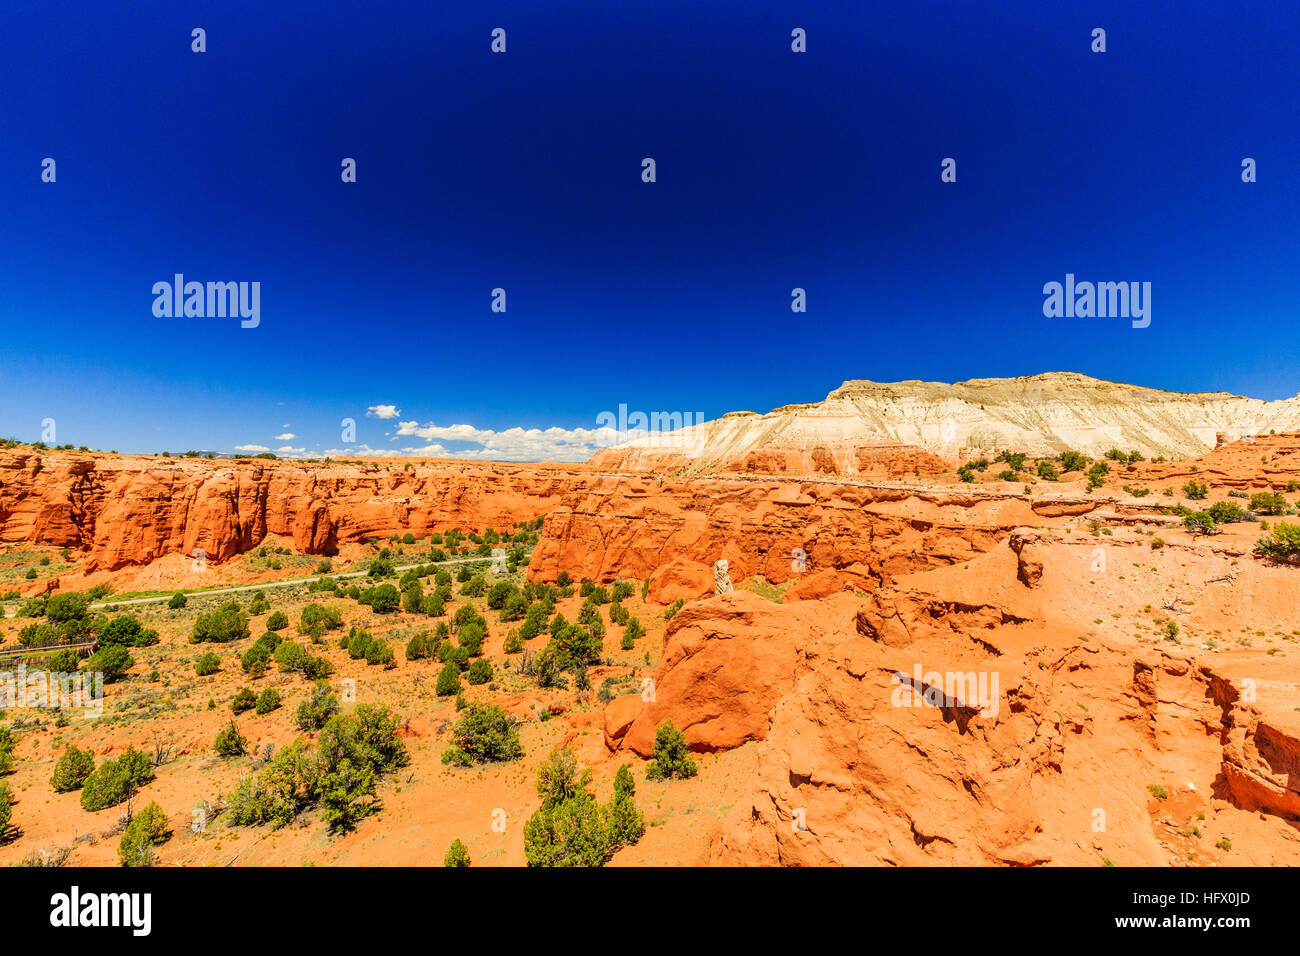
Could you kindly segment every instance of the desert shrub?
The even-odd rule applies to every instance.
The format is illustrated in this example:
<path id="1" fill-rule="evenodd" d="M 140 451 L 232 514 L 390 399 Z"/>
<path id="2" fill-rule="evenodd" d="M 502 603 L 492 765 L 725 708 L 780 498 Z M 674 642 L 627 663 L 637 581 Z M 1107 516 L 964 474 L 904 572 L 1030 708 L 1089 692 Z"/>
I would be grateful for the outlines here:
<path id="1" fill-rule="evenodd" d="M 1098 461 L 1091 466 L 1087 472 L 1087 489 L 1092 490 L 1105 484 L 1104 476 L 1109 473 L 1109 467 L 1106 461 Z"/>
<path id="2" fill-rule="evenodd" d="M 58 793 L 70 792 L 81 788 L 94 769 L 94 758 L 91 750 L 80 750 L 74 745 L 69 745 L 56 763 L 50 782 L 53 789 Z"/>
<path id="3" fill-rule="evenodd" d="M 407 661 L 430 659 L 435 657 L 438 641 L 430 636 L 427 631 L 418 631 L 408 640 L 405 650 L 405 657 Z"/>
<path id="4" fill-rule="evenodd" d="M 239 732 L 233 720 L 219 732 L 214 742 L 214 749 L 219 756 L 226 757 L 244 756 L 247 752 L 247 739 Z"/>
<path id="5" fill-rule="evenodd" d="M 84 621 L 88 619 L 90 598 L 86 593 L 52 593 L 46 601 L 45 614 L 51 623 L 62 623 L 72 621 Z"/>
<path id="6" fill-rule="evenodd" d="M 284 641 L 276 647 L 273 655 L 276 663 L 281 672 L 292 672 L 300 669 L 307 653 L 303 646 L 293 641 Z"/>
<path id="7" fill-rule="evenodd" d="M 1300 525 L 1284 522 L 1279 522 L 1270 529 L 1268 534 L 1257 540 L 1256 548 L 1262 554 L 1275 559 L 1290 561 L 1300 558 Z"/>
<path id="8" fill-rule="evenodd" d="M 253 647 L 258 648 L 266 652 L 268 656 L 272 655 L 275 651 L 284 641 L 278 633 L 268 630 L 258 637 Z"/>
<path id="9" fill-rule="evenodd" d="M 512 629 L 508 632 L 504 642 L 503 649 L 505 653 L 510 654 L 520 653 L 523 649 L 525 639 L 521 628 L 517 629 Z"/>
<path id="10" fill-rule="evenodd" d="M 517 727 L 517 720 L 495 705 L 469 704 L 461 713 L 452 731 L 454 745 L 443 753 L 442 762 L 465 766 L 477 763 L 507 761 L 520 757 L 522 753 Z"/>
<path id="11" fill-rule="evenodd" d="M 366 650 L 365 657 L 367 664 L 373 666 L 377 665 L 390 666 L 394 664 L 394 651 L 389 643 L 380 639 L 373 639 Z"/>
<path id="12" fill-rule="evenodd" d="M 1256 513 L 1274 516 L 1287 514 L 1287 504 L 1283 496 L 1278 493 L 1261 492 L 1251 495 L 1249 508 Z"/>
<path id="13" fill-rule="evenodd" d="M 264 715 L 272 712 L 281 706 L 281 696 L 278 690 L 271 688 L 262 691 L 257 698 L 255 705 L 255 713 L 259 715 Z"/>
<path id="14" fill-rule="evenodd" d="M 522 641 L 529 641 L 547 629 L 547 621 L 550 606 L 549 602 L 540 602 L 530 605 L 526 612 L 524 620 L 519 629 L 519 634 Z"/>
<path id="15" fill-rule="evenodd" d="M 666 608 L 663 615 L 665 620 L 671 620 L 675 615 L 684 605 L 684 600 L 679 597 L 673 604 Z"/>
<path id="16" fill-rule="evenodd" d="M 237 715 L 252 709 L 256 706 L 257 695 L 249 688 L 245 687 L 238 691 L 232 700 L 231 707 L 232 712 Z"/>
<path id="17" fill-rule="evenodd" d="M 224 643 L 249 637 L 248 620 L 235 601 L 224 603 L 217 611 L 198 616 L 189 641 L 195 643 L 208 641 Z"/>
<path id="18" fill-rule="evenodd" d="M 0 727 L 0 774 L 7 774 L 13 770 L 13 750 L 17 742 L 10 727 Z"/>
<path id="19" fill-rule="evenodd" d="M 269 824 L 275 829 L 286 825 L 319 798 L 319 767 L 303 742 L 299 740 L 279 750 L 270 763 L 260 774 L 243 778 L 228 798 L 228 813 L 232 825 L 245 826 Z"/>
<path id="20" fill-rule="evenodd" d="M 467 848 L 463 842 L 458 838 L 453 841 L 444 857 L 443 863 L 444 867 L 456 867 L 461 868 L 470 866 L 470 859 Z"/>
<path id="21" fill-rule="evenodd" d="M 259 641 L 248 649 L 241 657 L 241 667 L 246 674 L 253 678 L 258 678 L 264 674 L 271 660 L 271 651 Z"/>
<path id="22" fill-rule="evenodd" d="M 616 776 L 614 798 L 608 806 L 599 805 L 590 790 L 590 771 L 578 772 L 576 760 L 570 747 L 554 749 L 539 769 L 536 786 L 543 803 L 525 824 L 525 854 L 529 866 L 604 866 L 619 848 L 638 841 L 645 830 L 644 818 L 635 804 L 635 789 L 629 769 L 625 765 Z"/>
<path id="23" fill-rule="evenodd" d="M 485 577 L 481 575 L 477 575 L 472 577 L 463 584 L 460 593 L 465 596 L 473 598 L 480 597 L 487 591 L 488 585 Z"/>
<path id="24" fill-rule="evenodd" d="M 535 786 L 538 795 L 542 800 L 542 808 L 552 807 L 590 790 L 591 774 L 589 770 L 579 772 L 576 755 L 570 746 L 562 746 L 554 749 L 539 766 Z"/>
<path id="25" fill-rule="evenodd" d="M 401 595 L 394 585 L 386 583 L 365 589 L 358 599 L 358 603 L 369 607 L 376 613 L 385 614 L 397 611 L 401 603 Z"/>
<path id="26" fill-rule="evenodd" d="M 408 613 L 423 613 L 424 597 L 423 590 L 418 580 L 414 580 L 401 591 L 401 608 Z"/>
<path id="27" fill-rule="evenodd" d="M 1191 512 L 1183 518 L 1183 524 L 1190 533 L 1203 535 L 1214 534 L 1218 532 L 1217 525 L 1211 513 L 1207 511 Z"/>
<path id="28" fill-rule="evenodd" d="M 517 586 L 509 581 L 499 581 L 488 590 L 486 603 L 488 607 L 497 610 L 502 609 L 506 604 L 508 599 L 519 592 Z"/>
<path id="29" fill-rule="evenodd" d="M 281 630 L 287 627 L 289 623 L 287 615 L 284 611 L 276 611 L 269 616 L 266 623 L 266 627 L 268 631 L 273 632 Z"/>
<path id="30" fill-rule="evenodd" d="M 173 610 L 182 609 L 187 606 L 188 600 L 186 596 L 183 592 L 177 591 L 168 602 L 168 607 Z"/>
<path id="31" fill-rule="evenodd" d="M 538 687 L 545 688 L 557 686 L 562 682 L 561 673 L 563 669 L 559 655 L 553 646 L 547 646 L 534 658 L 528 659 L 529 655 L 525 655 L 526 660 L 521 665 L 521 672 L 528 676 L 532 676 Z"/>
<path id="32" fill-rule="evenodd" d="M 76 638 L 77 634 L 71 633 L 68 625 L 55 625 L 44 622 L 40 622 L 24 626 L 19 633 L 19 644 L 23 646 L 42 647 L 68 642 Z"/>
<path id="33" fill-rule="evenodd" d="M 295 714 L 295 724 L 298 729 L 308 732 L 313 732 L 325 726 L 329 719 L 339 711 L 339 702 L 337 696 L 331 692 L 327 684 L 319 680 L 314 686 L 308 698 L 299 704 Z"/>
<path id="34" fill-rule="evenodd" d="M 470 656 L 476 656 L 481 653 L 482 645 L 485 636 L 483 627 L 476 620 L 462 626 L 458 634 L 458 645 L 465 649 Z"/>
<path id="35" fill-rule="evenodd" d="M 554 648 L 559 657 L 562 670 L 586 666 L 598 662 L 603 649 L 601 639 L 583 627 L 572 623 L 553 639 Z"/>
<path id="36" fill-rule="evenodd" d="M 80 658 L 75 650 L 66 649 L 55 652 L 48 659 L 48 667 L 50 672 L 58 674 L 70 674 L 76 672 L 80 663 Z"/>
<path id="37" fill-rule="evenodd" d="M 197 658 L 194 667 L 197 676 L 208 676 L 217 673 L 220 669 L 220 658 L 214 653 L 210 652 L 206 652 Z"/>
<path id="38" fill-rule="evenodd" d="M 263 592 L 258 592 L 250 602 L 248 610 L 250 615 L 259 615 L 265 613 L 270 610 L 271 605 Z"/>
<path id="39" fill-rule="evenodd" d="M 299 670 L 306 679 L 314 681 L 328 677 L 335 670 L 327 657 L 307 654 L 302 659 L 299 666 Z"/>
<path id="40" fill-rule="evenodd" d="M 105 762 L 85 778 L 79 803 L 84 810 L 94 812 L 123 802 L 139 788 L 152 780 L 154 775 L 153 763 L 149 756 L 130 747 L 119 757 Z"/>
<path id="41" fill-rule="evenodd" d="M 615 602 L 610 604 L 609 609 L 609 616 L 611 623 L 625 626 L 631 614 L 621 603 Z"/>
<path id="42" fill-rule="evenodd" d="M 1086 467 L 1088 460 L 1086 456 L 1076 451 L 1071 450 L 1063 452 L 1058 456 L 1061 466 L 1062 473 L 1082 470 Z"/>
<path id="43" fill-rule="evenodd" d="M 468 683 L 472 685 L 481 685 L 489 682 L 492 678 L 493 674 L 493 670 L 489 661 L 485 658 L 480 657 L 473 662 L 469 668 L 467 674 Z"/>
<path id="44" fill-rule="evenodd" d="M 125 647 L 114 645 L 100 649 L 86 660 L 85 670 L 90 673 L 102 673 L 104 682 L 109 683 L 121 677 L 134 665 L 134 660 L 128 652 Z"/>
<path id="45" fill-rule="evenodd" d="M 635 586 L 629 581 L 620 580 L 615 582 L 612 587 L 611 596 L 611 600 L 616 602 L 624 600 L 632 596 L 635 592 Z"/>
<path id="46" fill-rule="evenodd" d="M 1233 502 L 1225 501 L 1214 502 L 1209 508 L 1208 512 L 1215 522 L 1220 524 L 1225 523 L 1239 522 L 1245 520 L 1247 516 L 1245 511 L 1239 506 Z"/>
<path id="47" fill-rule="evenodd" d="M 376 771 L 385 773 L 409 765 L 410 757 L 405 744 L 398 734 L 400 720 L 386 706 L 361 703 L 356 709 L 353 718 L 358 724 L 360 736 L 372 765 Z"/>
<path id="48" fill-rule="evenodd" d="M 322 819 L 330 830 L 340 832 L 352 831 L 358 823 L 377 809 L 377 802 L 375 798 L 375 772 L 346 758 L 332 768 L 322 772 L 319 778 L 320 802 L 322 810 Z"/>
<path id="49" fill-rule="evenodd" d="M 396 735 L 397 721 L 387 708 L 361 704 L 353 717 L 338 715 L 332 716 L 321 733 L 317 759 L 317 795 L 322 807 L 322 817 L 331 830 L 347 831 L 353 828 L 358 821 L 376 809 L 374 794 L 376 778 L 384 773 L 409 764 L 409 755 L 404 744 Z"/>
<path id="50" fill-rule="evenodd" d="M 143 627 L 135 617 L 128 615 L 116 618 L 104 625 L 97 636 L 98 647 L 106 646 L 139 647 L 156 645 L 159 640 L 158 631 Z"/>
<path id="51" fill-rule="evenodd" d="M 365 629 L 354 626 L 350 630 L 345 640 L 341 642 L 351 659 L 363 659 L 369 646 L 374 640 L 373 636 Z"/>
<path id="52" fill-rule="evenodd" d="M 647 778 L 654 779 L 688 778 L 694 776 L 698 769 L 695 761 L 690 756 L 683 734 L 675 728 L 671 721 L 666 721 L 657 728 L 651 761 L 647 766 Z"/>
<path id="53" fill-rule="evenodd" d="M 437 656 L 440 662 L 454 664 L 460 672 L 467 669 L 471 659 L 467 648 L 456 646 L 449 641 L 445 641 L 437 648 Z"/>
<path id="54" fill-rule="evenodd" d="M 616 774 L 614 785 L 614 796 L 608 810 L 608 822 L 610 841 L 617 848 L 637 843 L 644 834 L 646 825 L 643 814 L 635 803 L 635 786 L 630 767 L 624 763 Z"/>
<path id="55" fill-rule="evenodd" d="M 524 618 L 529 608 L 529 600 L 520 592 L 515 592 L 508 597 L 500 615 L 502 621 L 515 621 Z"/>
<path id="56" fill-rule="evenodd" d="M 1208 486 L 1203 483 L 1199 484 L 1193 479 L 1187 482 L 1182 488 L 1184 494 L 1188 499 L 1199 500 L 1204 499 L 1208 493 Z"/>
<path id="57" fill-rule="evenodd" d="M 325 630 L 339 629 L 342 625 L 341 614 L 337 608 L 329 607 L 315 603 L 310 603 L 302 609 L 298 626 L 299 634 L 307 634 L 318 628 Z"/>
<path id="58" fill-rule="evenodd" d="M 460 667 L 455 661 L 448 661 L 443 667 L 439 673 L 436 685 L 436 694 L 440 697 L 455 695 L 460 689 Z"/>
<path id="59" fill-rule="evenodd" d="M 1036 471 L 1037 475 L 1044 480 L 1053 481 L 1058 480 L 1060 476 L 1056 468 L 1050 460 L 1043 460 L 1038 463 Z"/>
<path id="60" fill-rule="evenodd" d="M 5 834 L 12 816 L 13 793 L 8 783 L 0 782 L 0 838 L 3 838 Z"/>
<path id="61" fill-rule="evenodd" d="M 171 830 L 165 815 L 158 803 L 152 801 L 142 810 L 133 816 L 123 833 L 118 848 L 118 856 L 120 864 L 125 867 L 143 867 L 152 866 L 154 860 L 153 851 L 154 847 L 162 844 L 171 836 Z"/>

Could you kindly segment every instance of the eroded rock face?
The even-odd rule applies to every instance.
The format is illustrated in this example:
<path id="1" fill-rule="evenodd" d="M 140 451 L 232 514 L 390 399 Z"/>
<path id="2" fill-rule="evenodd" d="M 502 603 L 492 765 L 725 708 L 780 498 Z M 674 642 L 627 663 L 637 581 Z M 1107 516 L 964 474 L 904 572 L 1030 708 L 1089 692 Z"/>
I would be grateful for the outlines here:
<path id="1" fill-rule="evenodd" d="M 822 622 L 828 617 L 826 607 L 809 603 L 778 605 L 743 589 L 689 605 L 675 615 L 666 632 L 666 645 L 654 679 L 654 701 L 641 704 L 635 719 L 622 737 L 622 746 L 646 758 L 652 752 L 656 727 L 670 719 L 693 749 L 705 752 L 730 748 L 766 736 L 771 709 L 820 651 L 833 632 Z M 841 634 L 847 634 L 853 622 L 843 615 L 832 615 Z"/>
<path id="2" fill-rule="evenodd" d="M 0 538 L 85 549 L 88 553 L 87 570 L 112 570 L 202 548 L 208 560 L 219 563 L 254 546 L 269 533 L 291 537 L 298 551 L 329 555 L 342 543 L 409 530 L 418 534 L 452 528 L 500 527 L 542 516 L 590 478 L 582 470 L 539 466 L 441 464 L 398 467 L 217 462 L 104 456 L 43 455 L 0 451 Z"/>
<path id="3" fill-rule="evenodd" d="M 619 576 L 649 579 L 655 600 L 698 597 L 713 593 L 712 562 L 725 558 L 734 583 L 756 574 L 775 584 L 830 571 L 841 584 L 868 591 L 901 573 L 963 561 L 987 551 L 1018 526 L 1046 523 L 1028 499 L 1010 494 L 977 494 L 959 490 L 923 492 L 831 482 L 746 478 L 661 479 L 632 476 L 601 476 L 567 497 L 548 517 L 530 564 L 530 576 L 553 582 L 561 571 L 605 582 Z M 1101 508 L 1101 499 L 1077 502 L 1085 511 Z"/>
<path id="4" fill-rule="evenodd" d="M 709 568 L 702 563 L 685 558 L 675 558 L 656 569 L 649 579 L 649 598 L 659 604 L 669 605 L 679 600 L 694 600 L 712 593 L 713 577 Z"/>
<path id="5" fill-rule="evenodd" d="M 1300 778 L 1300 664 L 1262 654 L 1222 656 L 1167 642 L 1141 646 L 1116 638 L 1080 638 L 1079 609 L 1100 607 L 1098 595 L 1150 585 L 1126 577 L 1108 582 L 1090 564 L 1095 538 L 1023 529 L 969 564 L 907 575 L 869 595 L 840 591 L 825 599 L 777 604 L 743 590 L 701 601 L 680 611 L 668 629 L 652 703 L 632 699 L 606 720 L 606 746 L 648 756 L 656 727 L 670 719 L 700 753 L 757 744 L 758 773 L 715 839 L 709 861 L 723 865 L 1098 865 L 1107 858 L 1122 866 L 1176 864 L 1193 846 L 1170 851 L 1192 809 L 1167 809 L 1147 788 L 1157 782 L 1205 803 L 1219 833 L 1232 834 L 1237 862 L 1294 863 L 1300 856 L 1296 779 Z M 1291 569 L 1250 566 L 1232 590 L 1214 583 L 1218 566 L 1231 567 L 1229 555 L 1206 553 L 1190 574 L 1201 585 L 1194 614 L 1209 624 L 1234 613 L 1239 592 L 1300 586 L 1284 575 Z M 1146 541 L 1110 542 L 1118 568 L 1131 569 L 1137 556 L 1152 561 Z M 1025 552 L 1034 549 L 1034 586 L 1024 582 Z M 1186 555 L 1170 560 L 1170 570 L 1194 562 Z"/>

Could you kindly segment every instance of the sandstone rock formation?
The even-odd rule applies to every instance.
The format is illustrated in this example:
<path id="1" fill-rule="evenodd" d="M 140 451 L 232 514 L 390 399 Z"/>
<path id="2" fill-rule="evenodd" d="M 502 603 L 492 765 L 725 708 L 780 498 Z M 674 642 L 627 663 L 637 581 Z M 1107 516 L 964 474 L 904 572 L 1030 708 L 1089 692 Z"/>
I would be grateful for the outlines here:
<path id="1" fill-rule="evenodd" d="M 722 559 L 714 562 L 714 590 L 715 594 L 721 594 L 733 592 L 733 586 L 730 577 L 727 559 Z"/>
<path id="2" fill-rule="evenodd" d="M 1151 584 L 1119 574 L 1150 552 L 1144 540 L 1107 542 L 1117 552 L 1110 577 L 1089 566 L 1094 539 L 1023 529 L 969 564 L 909 575 L 867 597 L 842 592 L 823 601 L 778 605 L 742 590 L 687 606 L 669 626 L 652 702 L 618 701 L 618 719 L 606 719 L 606 746 L 648 755 L 656 725 L 671 719 L 695 751 L 710 752 L 757 741 L 759 773 L 718 834 L 710 859 L 717 864 L 1074 865 L 1179 863 L 1168 844 L 1187 825 L 1166 812 L 1147 787 L 1167 783 L 1234 836 L 1236 862 L 1293 863 L 1300 858 L 1296 774 L 1300 745 L 1300 664 L 1258 652 L 1223 655 L 1169 643 L 1139 647 L 1122 632 L 1083 625 L 1083 616 L 1148 593 Z M 1228 553 L 1164 556 L 1156 570 L 1196 596 L 1184 626 L 1209 626 L 1237 618 L 1244 594 L 1277 594 L 1260 618 L 1294 628 L 1300 586 L 1291 569 L 1239 564 L 1236 587 L 1220 587 L 1215 571 L 1232 567 Z M 1042 569 L 1024 574 L 1027 552 Z M 926 694 L 937 686 L 943 693 L 936 705 Z"/>
<path id="3" fill-rule="evenodd" d="M 0 539 L 70 547 L 87 551 L 87 570 L 112 570 L 202 548 L 209 561 L 218 563 L 251 548 L 269 534 L 288 536 L 300 552 L 329 555 L 342 543 L 409 530 L 417 533 L 454 528 L 500 527 L 542 516 L 589 478 L 582 467 L 518 466 L 505 464 L 423 463 L 406 468 L 369 465 L 309 465 L 286 462 L 254 463 L 73 454 L 43 455 L 17 451 L 0 453 Z"/>
<path id="4" fill-rule="evenodd" d="M 667 435 L 651 435 L 595 455 L 591 463 L 605 469 L 763 472 L 773 474 L 825 474 L 887 478 L 939 472 L 951 460 L 1006 448 L 1044 456 L 1071 449 L 1098 456 L 1113 447 L 1139 451 L 1148 457 L 1190 458 L 1214 448 L 1219 439 L 1300 430 L 1300 397 L 1271 402 L 1222 393 L 1177 393 L 1100 380 L 1067 371 L 1006 379 L 978 379 L 960 383 L 847 381 L 819 403 L 786 406 L 761 415 L 750 412 L 732 414 Z"/>

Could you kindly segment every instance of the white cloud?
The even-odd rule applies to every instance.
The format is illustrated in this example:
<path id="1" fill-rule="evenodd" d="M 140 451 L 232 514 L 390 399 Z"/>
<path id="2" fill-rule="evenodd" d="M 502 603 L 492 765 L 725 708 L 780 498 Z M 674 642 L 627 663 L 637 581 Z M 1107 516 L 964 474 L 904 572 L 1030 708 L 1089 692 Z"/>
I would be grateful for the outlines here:
<path id="1" fill-rule="evenodd" d="M 451 458 L 487 461 L 539 461 L 584 462 L 598 451 L 627 442 L 656 444 L 665 441 L 665 435 L 643 429 L 617 429 L 609 426 L 567 429 L 559 427 L 539 428 L 512 427 L 503 430 L 483 429 L 467 424 L 438 425 L 409 420 L 398 422 L 395 431 L 386 433 L 391 441 L 403 438 L 420 440 L 425 444 L 414 444 L 385 449 L 375 449 L 363 444 L 317 452 L 322 456 L 349 458 L 406 456 Z M 679 452 L 686 451 L 681 432 L 673 432 L 664 445 L 666 451 Z M 373 406 L 367 414 L 383 412 L 379 417 L 391 417 L 387 413 L 400 414 L 395 406 Z"/>
<path id="2" fill-rule="evenodd" d="M 304 452 L 305 448 L 296 448 L 286 445 L 276 449 L 277 452 L 283 454 L 300 454 Z"/>
<path id="3" fill-rule="evenodd" d="M 357 458 L 382 456 L 387 457 L 393 456 L 394 452 L 390 450 L 371 449 L 367 444 L 349 446 L 341 449 L 337 448 L 326 449 L 318 454 L 328 457 Z"/>
<path id="4" fill-rule="evenodd" d="M 261 445 L 243 445 L 239 446 L 235 446 L 235 450 L 244 452 L 259 453 L 269 452 L 271 448 Z"/>
<path id="5" fill-rule="evenodd" d="M 529 460 L 584 461 L 597 451 L 617 442 L 617 433 L 612 428 L 572 429 L 553 427 L 544 429 L 515 427 L 499 431 L 460 424 L 437 426 L 432 423 L 421 425 L 415 421 L 400 421 L 396 436 L 415 437 L 434 443 L 422 448 L 412 447 L 402 448 L 408 454 L 433 455 L 482 460 Z M 448 450 L 441 442 L 464 442 L 481 447 Z"/>
<path id="6" fill-rule="evenodd" d="M 280 441 L 289 441 L 295 438 L 297 436 L 293 433 L 289 432 L 286 432 L 277 436 L 276 436 L 275 440 Z"/>
<path id="7" fill-rule="evenodd" d="M 400 414 L 400 410 L 394 405 L 378 405 L 368 407 L 367 412 L 367 417 L 374 417 L 387 420 L 388 419 L 396 418 Z"/>

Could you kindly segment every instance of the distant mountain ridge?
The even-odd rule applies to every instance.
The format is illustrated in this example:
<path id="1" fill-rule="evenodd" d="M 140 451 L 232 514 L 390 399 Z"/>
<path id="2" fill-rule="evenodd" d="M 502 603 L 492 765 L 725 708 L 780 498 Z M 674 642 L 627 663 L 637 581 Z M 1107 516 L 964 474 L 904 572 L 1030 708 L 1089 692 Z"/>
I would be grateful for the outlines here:
<path id="1" fill-rule="evenodd" d="M 798 457 L 833 456 L 838 474 L 871 473 L 889 450 L 907 445 L 949 461 L 1003 448 L 1044 456 L 1072 448 L 1094 456 L 1114 448 L 1173 459 L 1197 457 L 1224 441 L 1262 433 L 1300 431 L 1300 396 L 1272 402 L 1223 392 L 1180 393 L 1097 379 L 1075 372 L 1050 372 L 1024 377 L 976 379 L 952 384 L 914 380 L 886 383 L 858 380 L 846 381 L 820 402 L 785 406 L 764 414 L 740 411 L 664 436 L 649 436 L 597 453 L 590 462 L 608 469 L 645 470 L 676 466 L 693 470 L 754 471 L 745 462 L 776 455 L 789 463 L 778 470 L 796 470 Z"/>

